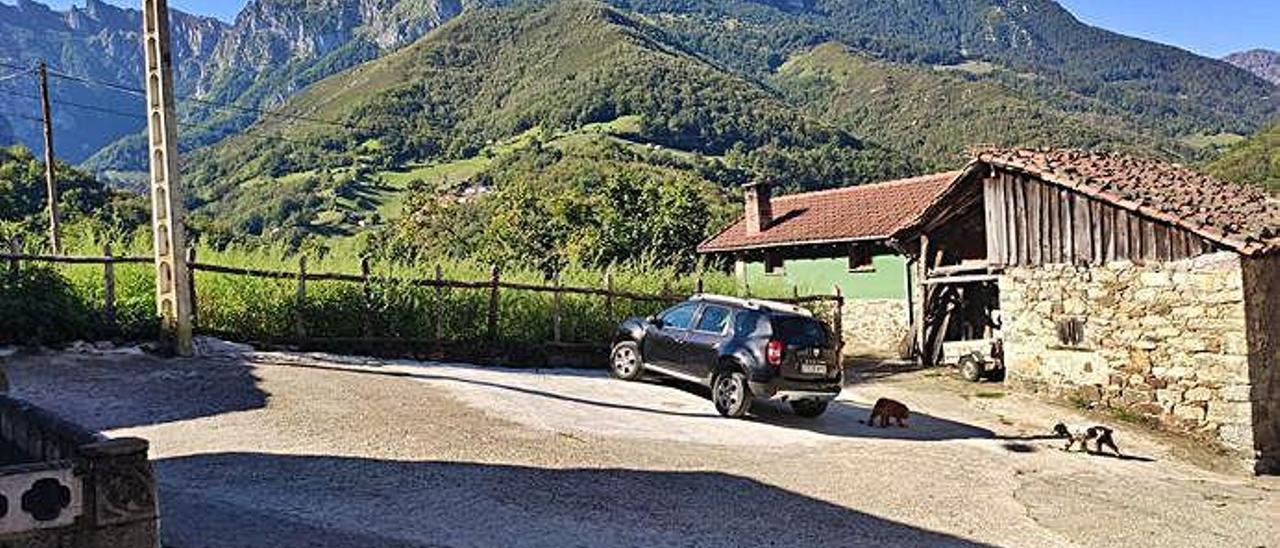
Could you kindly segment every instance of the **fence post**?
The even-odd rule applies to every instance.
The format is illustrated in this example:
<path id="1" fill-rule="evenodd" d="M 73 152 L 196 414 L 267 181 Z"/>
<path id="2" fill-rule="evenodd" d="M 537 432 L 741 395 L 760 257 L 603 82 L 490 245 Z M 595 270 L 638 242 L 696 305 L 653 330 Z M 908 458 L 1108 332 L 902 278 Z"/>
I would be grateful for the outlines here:
<path id="1" fill-rule="evenodd" d="M 498 333 L 498 307 L 500 276 L 500 266 L 494 265 L 491 271 L 491 281 L 488 308 L 487 324 L 488 336 L 491 343 L 496 342 Z"/>
<path id="2" fill-rule="evenodd" d="M 606 296 L 606 322 L 612 322 L 614 318 L 614 304 L 613 285 L 612 268 L 610 268 L 605 270 L 604 281 Z"/>
<path id="3" fill-rule="evenodd" d="M 362 333 L 366 337 L 372 337 L 372 302 L 371 273 L 370 259 L 366 256 L 361 259 L 360 269 L 361 269 L 363 304 Z"/>
<path id="4" fill-rule="evenodd" d="M 443 268 L 438 262 L 435 266 L 435 278 L 436 284 L 435 289 L 434 318 L 434 341 L 437 353 L 441 350 L 443 336 L 444 308 Z"/>
<path id="5" fill-rule="evenodd" d="M 305 318 L 306 288 L 306 281 L 307 261 L 305 255 L 300 255 L 298 262 L 298 270 L 295 311 L 295 335 L 299 342 L 306 338 Z"/>
<path id="6" fill-rule="evenodd" d="M 833 329 L 836 335 L 838 352 L 843 353 L 844 336 L 843 335 L 843 312 L 845 300 L 843 296 L 842 291 L 839 285 L 835 285 L 835 313 L 833 321 Z"/>
<path id="7" fill-rule="evenodd" d="M 9 242 L 9 251 L 12 256 L 9 261 L 9 268 L 8 272 L 10 284 L 17 284 L 19 277 L 19 260 L 17 257 L 21 251 L 21 239 L 15 236 Z"/>
<path id="8" fill-rule="evenodd" d="M 554 277 L 555 290 L 553 293 L 553 327 L 554 343 L 562 343 L 562 319 L 561 314 L 562 298 L 561 291 L 563 283 L 561 275 L 558 271 Z"/>
<path id="9" fill-rule="evenodd" d="M 112 248 L 109 242 L 103 245 L 103 254 L 106 259 L 103 270 L 104 292 L 104 318 L 108 327 L 114 327 L 116 323 L 115 284 L 115 280 L 113 256 Z"/>
<path id="10" fill-rule="evenodd" d="M 696 294 L 704 294 L 704 281 L 703 274 L 700 270 L 696 282 Z"/>
<path id="11" fill-rule="evenodd" d="M 189 247 L 186 251 L 186 260 L 189 279 L 188 287 L 190 306 L 190 318 L 192 329 L 195 330 L 198 325 L 198 306 L 196 284 L 196 270 L 194 266 L 197 261 L 197 253 L 195 247 Z"/>

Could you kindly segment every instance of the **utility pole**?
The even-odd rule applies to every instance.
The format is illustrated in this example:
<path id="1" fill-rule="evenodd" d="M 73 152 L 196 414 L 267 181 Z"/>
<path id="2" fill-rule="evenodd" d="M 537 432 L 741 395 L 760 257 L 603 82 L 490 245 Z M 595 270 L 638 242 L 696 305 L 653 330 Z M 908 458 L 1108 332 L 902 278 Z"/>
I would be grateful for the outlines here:
<path id="1" fill-rule="evenodd" d="M 50 241 L 55 254 L 61 254 L 60 229 L 59 196 L 55 175 L 55 157 L 53 145 L 53 137 L 51 112 L 46 63 L 42 61 L 38 65 L 39 84 L 43 117 L 44 146 L 45 158 L 45 172 L 47 191 L 48 208 L 50 219 Z"/>
<path id="2" fill-rule="evenodd" d="M 186 248 L 182 188 L 180 184 L 177 148 L 177 124 L 174 93 L 169 18 L 166 0 L 143 0 L 143 37 L 149 134 L 149 152 L 156 276 L 157 307 L 162 323 L 162 337 L 172 344 L 177 355 L 188 356 L 193 355 L 192 332 L 192 308 L 190 272 L 184 256 Z"/>

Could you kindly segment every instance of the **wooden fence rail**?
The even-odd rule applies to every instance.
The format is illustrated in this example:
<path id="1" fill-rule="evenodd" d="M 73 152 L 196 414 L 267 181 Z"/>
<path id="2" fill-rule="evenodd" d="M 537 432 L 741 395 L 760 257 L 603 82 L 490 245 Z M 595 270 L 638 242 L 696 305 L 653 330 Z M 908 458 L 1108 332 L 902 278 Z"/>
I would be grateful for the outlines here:
<path id="1" fill-rule="evenodd" d="M 361 284 L 364 306 L 360 314 L 363 339 L 373 340 L 373 285 L 396 285 L 434 288 L 436 297 L 433 339 L 438 342 L 443 340 L 445 315 L 441 308 L 446 288 L 485 290 L 487 294 L 486 335 L 491 342 L 498 339 L 500 290 L 508 290 L 551 293 L 553 298 L 553 343 L 562 344 L 562 295 L 596 296 L 605 298 L 606 317 L 613 320 L 616 299 L 658 303 L 673 303 L 685 300 L 685 296 L 672 293 L 667 285 L 659 295 L 616 290 L 611 272 L 605 271 L 602 287 L 578 287 L 564 285 L 558 274 L 546 285 L 501 280 L 501 270 L 495 265 L 488 280 L 452 280 L 444 278 L 442 266 L 436 265 L 433 278 L 410 278 L 372 275 L 369 259 L 362 260 L 360 274 L 308 272 L 306 258 L 300 256 L 297 271 L 272 270 L 221 265 L 199 262 L 193 249 L 185 257 L 191 271 L 258 278 L 295 281 L 296 285 L 296 298 L 299 303 L 306 302 L 307 282 L 320 281 L 355 283 Z M 20 253 L 17 245 L 10 245 L 10 253 L 0 253 L 0 262 L 7 262 L 10 282 L 15 282 L 19 274 L 19 262 L 85 265 L 102 265 L 105 298 L 104 315 L 108 322 L 114 323 L 116 314 L 114 264 L 150 264 L 155 260 L 151 257 L 133 256 L 113 256 L 109 245 L 104 247 L 102 256 L 75 256 Z M 796 305 L 830 303 L 834 305 L 834 329 L 839 335 L 844 299 L 837 287 L 834 295 L 795 296 L 775 300 Z M 308 336 L 304 311 L 299 306 L 292 330 L 300 340 Z M 193 275 L 191 287 L 193 310 L 197 309 L 195 279 Z M 703 292 L 704 283 L 700 275 L 696 281 L 696 292 Z"/>

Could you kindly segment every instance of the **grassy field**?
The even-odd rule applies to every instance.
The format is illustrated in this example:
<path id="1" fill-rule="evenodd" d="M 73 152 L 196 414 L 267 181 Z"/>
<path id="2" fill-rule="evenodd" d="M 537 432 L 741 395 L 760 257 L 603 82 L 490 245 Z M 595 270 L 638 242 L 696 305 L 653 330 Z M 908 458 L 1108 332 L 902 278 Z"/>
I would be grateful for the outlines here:
<path id="1" fill-rule="evenodd" d="M 301 335 L 312 338 L 359 337 L 430 339 L 439 327 L 446 340 L 454 342 L 487 342 L 488 289 L 428 289 L 380 280 L 434 277 L 436 265 L 372 264 L 373 282 L 368 299 L 359 284 L 342 282 L 308 282 L 305 299 L 298 299 L 297 282 L 201 272 L 196 273 L 198 331 L 244 341 L 282 341 Z M 0 308 L 10 312 L 0 317 L 0 343 L 55 344 L 80 339 L 146 339 L 156 334 L 153 269 L 149 264 L 116 266 L 116 323 L 108 323 L 103 311 L 103 267 L 98 265 L 48 266 L 24 263 L 18 283 L 0 282 Z M 605 343 L 617 323 L 626 317 L 650 315 L 666 307 L 661 303 L 615 298 L 611 313 L 602 296 L 563 295 L 561 300 L 563 341 L 571 343 Z M 554 305 L 551 293 L 504 289 L 499 292 L 499 344 L 534 344 L 552 340 Z M 646 265 L 620 265 L 611 269 L 613 290 L 681 298 L 694 292 L 699 275 Z M 200 249 L 200 262 L 270 270 L 297 271 L 298 258 L 277 249 L 264 248 L 250 251 Z M 446 280 L 489 281 L 490 266 L 473 262 L 452 260 L 439 263 Z M 309 257 L 307 272 L 359 273 L 359 261 L 353 256 L 333 252 L 322 258 Z M 570 267 L 561 274 L 565 286 L 605 288 L 605 272 L 598 269 Z M 731 273 L 702 272 L 706 292 L 737 294 L 740 287 Z M 531 284 L 550 284 L 539 271 L 509 270 L 501 273 L 501 280 Z M 69 253 L 99 255 L 101 243 L 87 240 L 70 244 Z M 115 244 L 119 254 L 149 254 L 145 240 Z M 787 287 L 779 286 L 751 287 L 755 296 L 778 297 L 789 295 Z"/>

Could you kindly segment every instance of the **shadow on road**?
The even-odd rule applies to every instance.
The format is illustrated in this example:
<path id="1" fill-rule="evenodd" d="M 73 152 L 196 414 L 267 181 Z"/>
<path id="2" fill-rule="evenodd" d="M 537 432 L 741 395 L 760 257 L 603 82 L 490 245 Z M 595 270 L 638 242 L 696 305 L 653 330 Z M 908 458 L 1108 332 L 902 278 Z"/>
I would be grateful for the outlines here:
<path id="1" fill-rule="evenodd" d="M 972 541 L 878 517 L 739 476 L 715 472 L 683 472 L 622 469 L 558 469 L 470 463 L 396 461 L 322 456 L 293 456 L 250 453 L 221 453 L 160 460 L 155 463 L 160 486 L 160 504 L 165 510 L 161 528 L 166 545 L 211 547 L 302 546 L 405 548 L 427 546 L 831 546 L 980 546 Z"/>
<path id="2" fill-rule="evenodd" d="M 62 353 L 18 358 L 6 365 L 14 394 L 92 429 L 103 430 L 161 424 L 265 407 L 269 395 L 258 386 L 260 381 L 243 355 L 233 353 L 212 357 L 193 359 L 163 358 L 141 353 L 72 354 Z"/>

